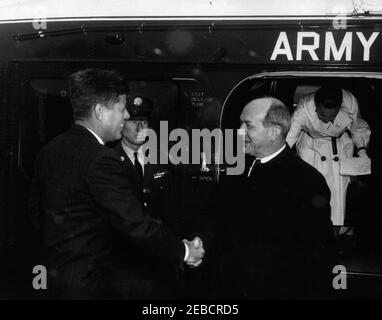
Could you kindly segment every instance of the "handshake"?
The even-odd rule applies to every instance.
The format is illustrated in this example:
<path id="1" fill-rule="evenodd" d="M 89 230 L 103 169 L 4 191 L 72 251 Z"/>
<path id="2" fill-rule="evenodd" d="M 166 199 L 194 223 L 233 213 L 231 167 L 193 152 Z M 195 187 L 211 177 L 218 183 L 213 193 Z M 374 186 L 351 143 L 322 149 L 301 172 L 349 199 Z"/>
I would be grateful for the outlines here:
<path id="1" fill-rule="evenodd" d="M 203 262 L 202 258 L 203 258 L 205 254 L 205 250 L 204 250 L 202 241 L 199 237 L 195 237 L 192 241 L 189 241 L 185 239 L 184 238 L 183 243 L 188 247 L 189 253 L 187 258 L 185 261 L 188 266 L 195 268 L 199 266 Z"/>

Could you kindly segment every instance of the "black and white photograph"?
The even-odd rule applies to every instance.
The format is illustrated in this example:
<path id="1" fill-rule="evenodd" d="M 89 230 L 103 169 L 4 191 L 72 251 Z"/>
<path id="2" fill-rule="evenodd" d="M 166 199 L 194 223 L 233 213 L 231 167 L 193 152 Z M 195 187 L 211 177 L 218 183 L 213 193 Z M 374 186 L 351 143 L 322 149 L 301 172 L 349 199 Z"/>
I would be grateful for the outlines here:
<path id="1" fill-rule="evenodd" d="M 138 313 L 146 319 L 213 316 L 222 319 L 243 314 L 245 301 L 323 301 L 382 300 L 382 172 L 382 0 L 90 0 L 0 0 L 0 301 L 117 300 L 140 302 Z"/>

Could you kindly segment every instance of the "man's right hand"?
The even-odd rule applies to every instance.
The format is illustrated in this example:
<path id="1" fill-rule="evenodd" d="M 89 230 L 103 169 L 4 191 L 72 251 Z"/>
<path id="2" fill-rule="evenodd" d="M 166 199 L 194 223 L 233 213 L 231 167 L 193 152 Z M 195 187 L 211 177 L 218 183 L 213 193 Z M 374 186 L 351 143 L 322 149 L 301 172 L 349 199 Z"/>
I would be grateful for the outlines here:
<path id="1" fill-rule="evenodd" d="M 202 241 L 199 237 L 195 237 L 192 241 L 189 241 L 185 239 L 183 241 L 187 246 L 189 250 L 189 254 L 186 260 L 187 265 L 188 265 L 195 268 L 199 266 L 202 262 L 202 258 L 203 258 L 205 254 L 205 250 L 204 250 Z"/>

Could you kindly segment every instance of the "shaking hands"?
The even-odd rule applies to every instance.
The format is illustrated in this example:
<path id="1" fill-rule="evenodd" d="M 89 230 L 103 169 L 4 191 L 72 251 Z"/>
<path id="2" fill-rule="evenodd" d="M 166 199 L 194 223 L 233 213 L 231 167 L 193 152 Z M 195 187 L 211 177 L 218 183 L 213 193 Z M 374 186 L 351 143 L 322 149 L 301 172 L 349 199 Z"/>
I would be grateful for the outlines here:
<path id="1" fill-rule="evenodd" d="M 187 246 L 189 250 L 189 253 L 187 258 L 185 261 L 188 266 L 195 268 L 199 266 L 202 262 L 202 260 L 205 254 L 205 250 L 204 250 L 202 241 L 199 237 L 195 237 L 192 241 L 189 241 L 185 239 L 183 241 Z"/>

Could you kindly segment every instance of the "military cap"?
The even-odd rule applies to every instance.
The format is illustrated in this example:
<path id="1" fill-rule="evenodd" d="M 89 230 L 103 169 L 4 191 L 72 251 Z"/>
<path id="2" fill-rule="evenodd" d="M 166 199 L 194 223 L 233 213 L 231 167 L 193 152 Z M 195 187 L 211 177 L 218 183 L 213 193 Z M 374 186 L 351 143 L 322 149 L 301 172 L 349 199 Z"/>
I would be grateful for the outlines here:
<path id="1" fill-rule="evenodd" d="M 153 109 L 153 104 L 151 100 L 145 97 L 136 95 L 132 95 L 132 96 L 127 97 L 126 108 L 130 115 L 129 121 L 130 120 L 148 120 Z"/>

